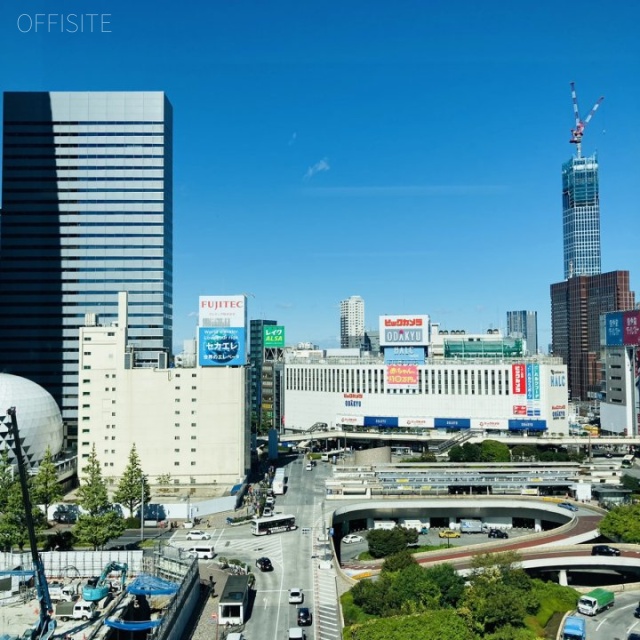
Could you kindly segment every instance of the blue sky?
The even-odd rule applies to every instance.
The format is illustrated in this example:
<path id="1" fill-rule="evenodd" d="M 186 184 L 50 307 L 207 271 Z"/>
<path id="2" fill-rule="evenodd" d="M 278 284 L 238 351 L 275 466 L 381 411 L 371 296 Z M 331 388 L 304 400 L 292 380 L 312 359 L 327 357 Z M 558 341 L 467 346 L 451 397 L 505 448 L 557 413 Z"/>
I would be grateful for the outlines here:
<path id="1" fill-rule="evenodd" d="M 427 313 L 444 328 L 478 332 L 505 327 L 507 310 L 537 310 L 541 346 L 550 343 L 549 284 L 562 280 L 561 166 L 575 151 L 568 142 L 573 119 L 569 82 L 575 80 L 583 119 L 601 94 L 606 99 L 585 132 L 583 154 L 598 152 L 600 164 L 603 271 L 629 269 L 632 287 L 640 293 L 639 205 L 636 193 L 640 184 L 640 68 L 640 3 L 472 1 L 335 2 L 216 0 L 181 4 L 164 0 L 5 0 L 0 7 L 0 90 L 165 90 L 174 107 L 174 343 L 194 336 L 198 295 L 250 293 L 250 318 L 276 319 L 287 327 L 287 342 L 310 341 L 326 346 L 337 346 L 340 300 L 355 294 L 365 298 L 367 327 L 376 328 L 379 314 Z M 108 32 L 66 33 L 28 30 L 29 20 L 37 13 L 106 14 Z"/>

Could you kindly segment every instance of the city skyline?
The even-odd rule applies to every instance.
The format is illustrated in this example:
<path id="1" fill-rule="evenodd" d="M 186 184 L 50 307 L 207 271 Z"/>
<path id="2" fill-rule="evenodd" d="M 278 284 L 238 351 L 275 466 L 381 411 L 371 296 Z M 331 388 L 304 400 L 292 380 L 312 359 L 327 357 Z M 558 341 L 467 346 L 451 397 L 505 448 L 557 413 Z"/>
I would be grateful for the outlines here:
<path id="1" fill-rule="evenodd" d="M 640 66 L 640 45 L 635 34 L 640 8 L 634 5 L 610 8 L 586 1 L 580 12 L 549 2 L 503 8 L 468 2 L 429 5 L 411 1 L 399 8 L 382 3 L 327 4 L 320 8 L 288 2 L 272 5 L 215 3 L 198 9 L 198 17 L 160 4 L 109 2 L 109 33 L 21 32 L 16 21 L 21 11 L 66 11 L 65 4 L 36 1 L 27 8 L 5 3 L 0 9 L 0 91 L 163 90 L 174 105 L 174 351 L 195 334 L 198 296 L 249 293 L 249 318 L 274 318 L 287 327 L 287 342 L 309 341 L 325 346 L 339 346 L 339 301 L 355 293 L 367 303 L 366 328 L 375 327 L 379 314 L 426 313 L 443 328 L 480 332 L 503 327 L 508 309 L 537 310 L 540 346 L 551 343 L 549 285 L 560 280 L 563 270 L 561 168 L 575 152 L 569 141 L 574 123 L 569 82 L 575 80 L 583 113 L 601 94 L 607 97 L 583 137 L 583 155 L 599 153 L 602 271 L 629 269 L 634 290 L 640 262 L 633 240 L 638 205 L 627 195 L 635 177 L 640 142 L 634 128 L 640 102 L 639 89 L 631 80 Z"/>

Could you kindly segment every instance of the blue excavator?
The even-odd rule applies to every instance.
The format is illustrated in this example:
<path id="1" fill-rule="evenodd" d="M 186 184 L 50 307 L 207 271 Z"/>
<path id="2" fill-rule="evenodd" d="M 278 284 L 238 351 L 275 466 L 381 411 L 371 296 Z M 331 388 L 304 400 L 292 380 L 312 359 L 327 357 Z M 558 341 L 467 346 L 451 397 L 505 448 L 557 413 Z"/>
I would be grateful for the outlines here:
<path id="1" fill-rule="evenodd" d="M 7 412 L 8 421 L 4 419 L 0 420 L 0 425 L 8 427 L 13 443 L 13 447 L 19 473 L 25 511 L 25 520 L 27 528 L 34 572 L 37 596 L 39 603 L 39 618 L 22 636 L 22 640 L 49 640 L 53 636 L 56 629 L 56 621 L 53 617 L 53 608 L 42 560 L 37 547 L 37 542 L 32 512 L 32 506 L 29 491 L 27 475 L 18 427 L 15 407 L 11 407 Z"/>
<path id="2" fill-rule="evenodd" d="M 111 590 L 111 585 L 108 579 L 109 574 L 115 571 L 120 571 L 121 576 L 120 579 L 121 589 L 124 589 L 128 568 L 127 563 L 108 562 L 105 566 L 99 578 L 91 580 L 82 587 L 82 596 L 85 601 L 96 602 L 106 597 Z"/>

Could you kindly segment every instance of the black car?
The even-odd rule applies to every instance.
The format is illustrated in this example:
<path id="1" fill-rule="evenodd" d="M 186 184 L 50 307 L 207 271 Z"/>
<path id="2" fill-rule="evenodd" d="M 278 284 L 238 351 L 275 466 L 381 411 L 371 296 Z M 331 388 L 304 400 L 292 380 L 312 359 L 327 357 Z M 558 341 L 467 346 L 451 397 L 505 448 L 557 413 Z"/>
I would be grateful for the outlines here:
<path id="1" fill-rule="evenodd" d="M 488 537 L 491 538 L 495 538 L 508 539 L 509 537 L 508 533 L 505 531 L 497 529 L 491 529 L 488 533 Z"/>
<path id="2" fill-rule="evenodd" d="M 634 612 L 634 617 L 636 618 L 640 618 L 640 606 L 637 606 Z"/>
<path id="3" fill-rule="evenodd" d="M 74 511 L 68 510 L 61 510 L 59 509 L 54 512 L 53 517 L 54 521 L 60 524 L 75 524 L 77 521 L 77 515 Z"/>
<path id="4" fill-rule="evenodd" d="M 594 556 L 598 555 L 603 556 L 620 556 L 620 550 L 614 547 L 607 545 L 594 545 L 592 548 L 591 555 Z"/>
<path id="5" fill-rule="evenodd" d="M 260 570 L 264 572 L 273 570 L 273 565 L 268 557 L 261 557 L 256 560 L 256 567 L 260 569 Z"/>
<path id="6" fill-rule="evenodd" d="M 312 621 L 312 615 L 309 608 L 305 607 L 298 608 L 297 619 L 298 626 L 306 626 L 311 625 Z"/>

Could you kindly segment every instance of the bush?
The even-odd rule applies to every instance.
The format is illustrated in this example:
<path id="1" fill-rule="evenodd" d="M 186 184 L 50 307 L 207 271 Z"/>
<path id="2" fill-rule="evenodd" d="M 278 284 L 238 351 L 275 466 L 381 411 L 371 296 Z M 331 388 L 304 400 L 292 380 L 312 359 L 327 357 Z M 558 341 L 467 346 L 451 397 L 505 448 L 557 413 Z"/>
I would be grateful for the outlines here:
<path id="1" fill-rule="evenodd" d="M 140 528 L 141 525 L 140 518 L 133 516 L 135 517 L 129 517 L 125 519 L 125 527 L 128 529 Z"/>

